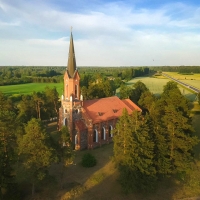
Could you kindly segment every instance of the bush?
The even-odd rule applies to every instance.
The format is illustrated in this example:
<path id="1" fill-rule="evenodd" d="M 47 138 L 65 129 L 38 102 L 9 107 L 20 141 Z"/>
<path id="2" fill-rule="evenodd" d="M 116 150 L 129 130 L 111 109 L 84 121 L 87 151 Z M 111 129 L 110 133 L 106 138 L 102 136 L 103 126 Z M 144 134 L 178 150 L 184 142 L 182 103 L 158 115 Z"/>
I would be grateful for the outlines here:
<path id="1" fill-rule="evenodd" d="M 96 165 L 97 161 L 95 157 L 89 153 L 88 153 L 84 154 L 84 155 L 82 159 L 82 162 L 81 163 L 83 167 L 92 167 Z"/>

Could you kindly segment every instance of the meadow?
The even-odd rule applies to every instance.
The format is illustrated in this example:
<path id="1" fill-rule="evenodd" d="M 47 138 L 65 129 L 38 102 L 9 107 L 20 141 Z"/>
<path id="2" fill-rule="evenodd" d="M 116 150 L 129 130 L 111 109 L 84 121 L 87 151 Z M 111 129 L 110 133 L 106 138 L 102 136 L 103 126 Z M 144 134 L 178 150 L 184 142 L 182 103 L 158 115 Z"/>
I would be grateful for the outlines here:
<path id="1" fill-rule="evenodd" d="M 23 94 L 32 94 L 34 90 L 35 91 L 37 92 L 41 91 L 44 91 L 45 87 L 54 88 L 55 86 L 59 94 L 59 96 L 61 96 L 63 92 L 63 83 L 28 83 L 28 84 L 10 85 L 4 86 L 0 86 L 0 91 L 6 95 L 11 96 L 11 95 L 15 96 Z"/>
<path id="2" fill-rule="evenodd" d="M 168 75 L 173 77 L 174 78 L 181 80 L 199 80 L 200 82 L 200 74 L 192 74 L 194 73 L 188 74 L 180 74 L 176 72 L 163 72 L 167 74 L 168 74 Z"/>
<path id="3" fill-rule="evenodd" d="M 162 77 L 156 78 L 158 77 L 141 77 L 135 78 L 126 83 L 128 86 L 132 87 L 132 85 L 138 81 L 140 81 L 144 83 L 151 92 L 155 95 L 160 95 L 163 91 L 163 87 L 171 80 L 166 78 L 161 76 Z M 193 93 L 189 90 L 188 89 L 181 86 L 178 86 L 182 94 L 190 101 L 195 101 L 197 95 Z M 119 90 L 119 88 L 117 91 L 118 94 Z"/>
<path id="4" fill-rule="evenodd" d="M 63 83 L 29 83 L 27 84 L 12 85 L 4 86 L 0 86 L 0 91 L 5 94 L 9 96 L 17 96 L 23 94 L 32 94 L 34 90 L 35 91 L 44 91 L 45 87 L 48 86 L 51 88 L 56 87 L 60 97 L 63 93 Z M 166 83 L 170 81 L 170 80 L 162 76 L 157 76 L 155 77 L 138 77 L 133 79 L 126 83 L 127 85 L 131 87 L 132 85 L 138 81 L 142 81 L 149 89 L 152 93 L 156 95 L 160 95 L 161 94 L 163 90 L 163 86 L 167 84 Z M 169 75 L 182 80 L 182 81 L 194 86 L 200 88 L 200 74 L 186 75 L 181 75 L 175 72 L 167 72 Z M 186 88 L 184 88 L 181 86 L 179 86 L 180 91 L 191 101 L 195 101 L 197 95 L 193 93 Z M 116 93 L 119 94 L 119 89 L 117 89 Z"/>

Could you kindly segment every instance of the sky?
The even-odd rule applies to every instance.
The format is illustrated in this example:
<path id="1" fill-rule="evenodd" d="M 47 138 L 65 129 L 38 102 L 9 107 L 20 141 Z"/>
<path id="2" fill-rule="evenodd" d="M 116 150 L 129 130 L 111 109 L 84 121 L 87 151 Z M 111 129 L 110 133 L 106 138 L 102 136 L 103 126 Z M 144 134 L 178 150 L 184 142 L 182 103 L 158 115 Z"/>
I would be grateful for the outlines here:
<path id="1" fill-rule="evenodd" d="M 126 0 L 122 1 L 110 0 L 0 0 L 0 66 L 67 66 L 70 31 L 72 26 L 77 66 L 163 66 L 200 65 L 200 0 L 182 0 L 178 1 L 162 0 Z"/>

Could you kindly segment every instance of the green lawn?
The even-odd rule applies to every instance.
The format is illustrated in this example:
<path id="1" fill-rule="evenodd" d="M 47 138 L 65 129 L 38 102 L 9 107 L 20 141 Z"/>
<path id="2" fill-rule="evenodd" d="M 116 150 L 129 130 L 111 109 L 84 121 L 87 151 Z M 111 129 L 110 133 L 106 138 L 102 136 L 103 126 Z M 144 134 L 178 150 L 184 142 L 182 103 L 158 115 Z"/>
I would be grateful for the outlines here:
<path id="1" fill-rule="evenodd" d="M 59 92 L 59 96 L 61 96 L 63 92 L 63 83 L 30 83 L 26 84 L 12 85 L 4 86 L 0 86 L 0 91 L 5 94 L 9 96 L 11 95 L 26 94 L 30 94 L 34 91 L 44 91 L 45 87 L 48 86 L 51 88 L 56 87 L 57 91 Z"/>

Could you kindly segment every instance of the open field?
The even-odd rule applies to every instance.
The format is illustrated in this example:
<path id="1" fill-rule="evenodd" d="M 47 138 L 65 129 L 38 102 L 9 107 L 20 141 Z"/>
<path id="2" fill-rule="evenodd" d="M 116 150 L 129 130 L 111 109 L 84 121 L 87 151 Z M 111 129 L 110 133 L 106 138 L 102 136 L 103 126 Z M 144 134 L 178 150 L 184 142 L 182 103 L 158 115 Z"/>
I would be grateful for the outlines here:
<path id="1" fill-rule="evenodd" d="M 174 78 L 182 81 L 183 82 L 198 88 L 200 89 L 200 74 L 196 74 L 186 75 L 179 74 L 175 72 L 165 72 L 165 73 Z"/>
<path id="2" fill-rule="evenodd" d="M 176 72 L 163 72 L 169 75 L 170 76 L 171 76 L 176 79 L 183 80 L 189 80 L 193 79 L 194 80 L 199 80 L 200 82 L 200 74 L 190 74 L 192 75 L 184 74 L 180 74 Z"/>
<path id="3" fill-rule="evenodd" d="M 30 94 L 34 91 L 44 91 L 45 87 L 48 86 L 51 88 L 56 87 L 57 90 L 60 96 L 62 95 L 63 87 L 63 83 L 29 83 L 27 84 L 12 85 L 4 86 L 0 86 L 0 91 L 6 95 L 10 96 L 11 95 L 26 94 Z"/>
<path id="4" fill-rule="evenodd" d="M 143 82 L 152 93 L 156 95 L 160 95 L 163 91 L 164 84 L 165 86 L 170 80 L 166 78 L 161 78 L 145 77 L 139 77 L 131 80 L 126 84 L 129 86 L 131 86 L 138 81 L 139 81 Z M 191 101 L 195 101 L 196 95 L 186 88 L 179 86 L 179 88 L 181 92 L 185 97 Z"/>

